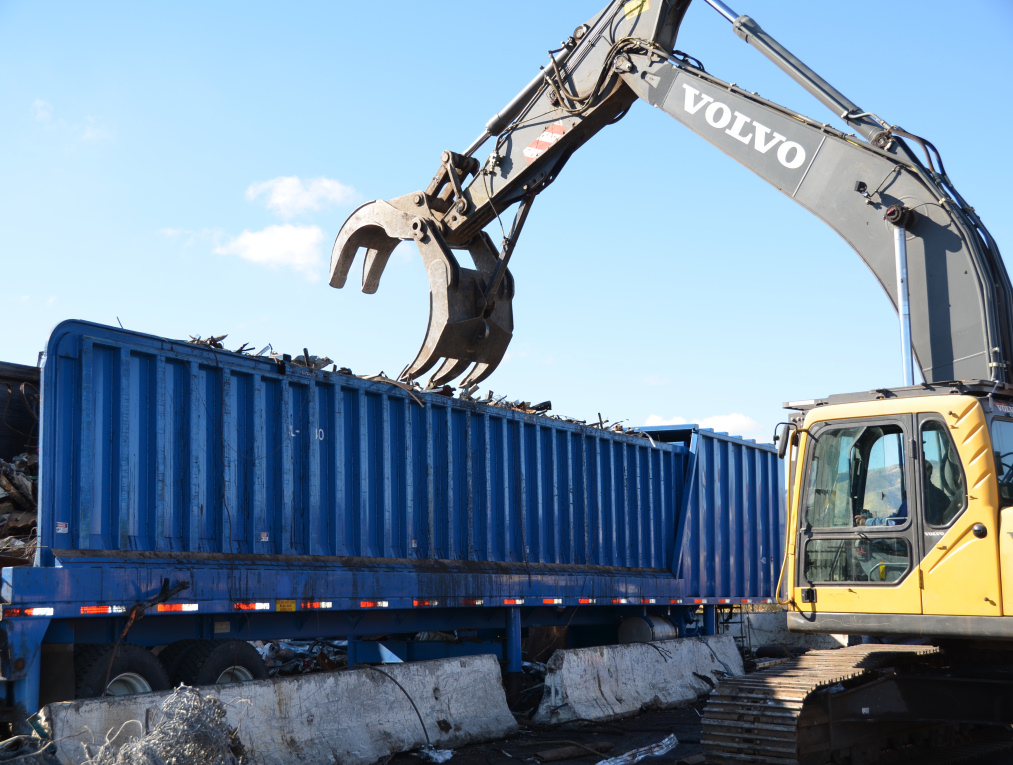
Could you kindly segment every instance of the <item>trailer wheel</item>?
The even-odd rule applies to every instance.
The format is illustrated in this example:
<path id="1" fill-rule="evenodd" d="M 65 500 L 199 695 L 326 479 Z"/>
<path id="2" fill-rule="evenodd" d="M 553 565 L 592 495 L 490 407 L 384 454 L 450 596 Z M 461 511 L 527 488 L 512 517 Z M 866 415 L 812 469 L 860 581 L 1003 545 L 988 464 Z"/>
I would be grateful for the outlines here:
<path id="1" fill-rule="evenodd" d="M 267 668 L 259 654 L 249 643 L 239 640 L 227 640 L 225 641 L 207 641 L 191 649 L 179 664 L 174 679 L 192 686 L 245 682 L 267 678 Z"/>
<path id="2" fill-rule="evenodd" d="M 173 687 L 179 685 L 179 679 L 177 678 L 178 668 L 192 649 L 207 642 L 199 639 L 184 639 L 172 643 L 164 647 L 157 657 L 164 669 Z"/>
<path id="3" fill-rule="evenodd" d="M 86 644 L 77 647 L 75 654 L 75 682 L 77 698 L 88 698 L 106 695 L 119 696 L 169 689 L 169 680 L 161 664 L 151 653 L 142 647 L 130 644 Z"/>

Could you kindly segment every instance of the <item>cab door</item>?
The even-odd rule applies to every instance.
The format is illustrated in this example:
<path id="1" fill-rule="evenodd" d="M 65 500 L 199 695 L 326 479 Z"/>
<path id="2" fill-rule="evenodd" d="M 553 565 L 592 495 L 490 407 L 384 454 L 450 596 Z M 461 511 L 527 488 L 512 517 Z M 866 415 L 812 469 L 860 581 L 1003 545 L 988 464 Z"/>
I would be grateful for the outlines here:
<path id="1" fill-rule="evenodd" d="M 922 613 L 943 615 L 1001 616 L 1001 600 L 995 468 L 984 412 L 976 401 L 964 399 L 969 404 L 944 413 L 916 415 L 918 453 L 915 480 L 917 487 L 917 508 L 914 520 L 920 531 L 921 553 Z"/>
<path id="2" fill-rule="evenodd" d="M 916 525 L 911 516 L 915 463 L 911 448 L 915 424 L 910 413 L 885 416 L 830 420 L 809 426 L 805 473 L 801 485 L 795 579 L 796 587 L 802 590 L 801 601 L 811 603 L 814 611 L 848 613 L 917 614 L 921 611 L 918 570 L 920 543 Z"/>

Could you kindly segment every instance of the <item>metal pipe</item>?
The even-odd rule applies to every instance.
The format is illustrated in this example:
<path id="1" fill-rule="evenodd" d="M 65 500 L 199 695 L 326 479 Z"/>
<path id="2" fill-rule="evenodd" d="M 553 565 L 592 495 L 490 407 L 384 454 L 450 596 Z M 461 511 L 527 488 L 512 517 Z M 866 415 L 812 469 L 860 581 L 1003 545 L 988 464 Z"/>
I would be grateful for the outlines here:
<path id="1" fill-rule="evenodd" d="M 37 650 L 34 657 L 25 672 L 23 678 L 10 681 L 12 685 L 12 700 L 14 704 L 26 710 L 39 710 L 40 681 L 41 669 L 41 650 Z M 27 727 L 22 724 L 15 724 L 14 733 L 28 733 Z"/>
<path id="2" fill-rule="evenodd" d="M 707 3 L 731 23 L 735 22 L 739 15 L 733 11 L 725 4 L 719 0 L 706 0 Z"/>
<path id="3" fill-rule="evenodd" d="M 519 114 L 546 80 L 546 71 L 544 67 L 505 107 L 487 122 L 485 130 L 469 147 L 463 154 L 470 157 L 489 137 L 499 135 Z M 550 54 L 554 67 L 557 67 L 565 62 L 572 51 L 572 48 L 563 48 L 557 57 Z"/>
<path id="4" fill-rule="evenodd" d="M 507 673 L 519 673 L 523 672 L 521 633 L 521 617 L 519 608 L 507 608 L 507 635 L 506 654 L 507 664 Z"/>
<path id="5" fill-rule="evenodd" d="M 506 272 L 508 264 L 521 229 L 525 221 L 534 197 L 534 193 L 528 193 L 522 199 L 514 220 L 509 236 L 505 239 L 503 248 L 493 276 L 480 302 L 483 309 L 494 301 L 496 293 Z"/>
<path id="6" fill-rule="evenodd" d="M 734 33 L 766 57 L 868 140 L 885 129 L 882 123 L 875 115 L 864 111 L 763 30 L 755 20 L 746 15 L 738 16 L 719 0 L 705 0 L 733 24 Z"/>
<path id="7" fill-rule="evenodd" d="M 484 131 L 463 153 L 463 156 L 469 157 L 473 155 L 480 147 L 491 135 L 488 131 Z"/>
<path id="8" fill-rule="evenodd" d="M 346 647 L 346 666 L 352 668 L 358 664 L 358 659 L 357 640 L 351 636 L 347 636 Z"/>
<path id="9" fill-rule="evenodd" d="M 913 357 L 911 335 L 907 259 L 906 238 L 907 229 L 903 226 L 894 226 L 894 238 L 896 261 L 897 291 L 898 310 L 900 326 L 903 377 L 905 386 L 914 386 Z"/>
<path id="10" fill-rule="evenodd" d="M 518 115 L 523 108 L 531 99 L 545 81 L 546 70 L 543 68 L 504 108 L 488 121 L 482 134 L 463 152 L 463 156 L 472 156 L 488 138 L 499 135 Z M 565 62 L 571 52 L 571 48 L 564 48 L 557 57 L 550 54 L 556 67 Z"/>
<path id="11" fill-rule="evenodd" d="M 705 636 L 712 636 L 717 634 L 716 606 L 710 605 L 705 605 L 703 608 L 703 628 Z"/>

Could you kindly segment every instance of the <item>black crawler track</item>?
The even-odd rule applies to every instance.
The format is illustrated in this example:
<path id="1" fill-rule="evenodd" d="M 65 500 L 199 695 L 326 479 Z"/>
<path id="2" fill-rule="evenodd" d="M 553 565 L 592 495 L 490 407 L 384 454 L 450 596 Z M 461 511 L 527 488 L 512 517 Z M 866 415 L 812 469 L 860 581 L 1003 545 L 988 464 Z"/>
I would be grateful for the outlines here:
<path id="1" fill-rule="evenodd" d="M 845 762 L 874 761 L 881 746 L 882 730 L 876 726 L 868 726 L 869 740 L 863 741 L 851 735 L 836 738 L 830 727 L 830 721 L 820 707 L 809 702 L 820 691 L 845 683 L 850 685 L 863 676 L 878 677 L 883 668 L 900 666 L 939 651 L 929 646 L 863 645 L 836 650 L 812 652 L 796 660 L 765 671 L 726 680 L 712 694 L 704 711 L 702 741 L 708 765 L 722 763 L 756 763 L 766 765 L 821 765 L 834 760 Z M 921 726 L 891 726 L 891 738 L 895 743 L 901 735 L 916 733 Z"/>

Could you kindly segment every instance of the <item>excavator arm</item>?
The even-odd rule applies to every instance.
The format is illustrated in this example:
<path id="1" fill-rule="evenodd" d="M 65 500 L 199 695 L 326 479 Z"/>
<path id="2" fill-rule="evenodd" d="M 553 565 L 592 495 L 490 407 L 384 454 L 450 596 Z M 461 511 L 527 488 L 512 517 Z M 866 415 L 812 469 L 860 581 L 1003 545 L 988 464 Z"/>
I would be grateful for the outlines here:
<path id="1" fill-rule="evenodd" d="M 430 379 L 431 386 L 450 382 L 470 367 L 462 385 L 474 385 L 488 376 L 500 362 L 512 336 L 513 279 L 507 266 L 533 199 L 553 181 L 573 152 L 605 126 L 621 118 L 638 97 L 618 75 L 632 50 L 657 49 L 662 57 L 669 55 L 688 2 L 616 1 L 575 31 L 551 56 L 551 60 L 507 106 L 489 120 L 482 135 L 463 153 L 444 151 L 437 171 L 428 188 L 387 201 L 368 202 L 353 212 L 339 232 L 332 251 L 330 285 L 342 288 L 357 250 L 365 249 L 362 290 L 375 293 L 384 267 L 396 244 L 414 237 L 422 256 L 430 286 L 430 317 L 426 335 L 418 356 L 402 371 L 402 379 L 415 379 L 441 363 Z M 517 203 L 511 228 L 498 250 L 483 229 Z M 496 143 L 484 164 L 471 155 L 492 136 Z M 454 253 L 467 250 L 475 268 L 462 267 Z"/>
<path id="2" fill-rule="evenodd" d="M 638 98 L 660 108 L 822 219 L 857 251 L 899 310 L 909 309 L 911 343 L 925 382 L 979 379 L 1009 382 L 1008 362 L 1013 355 L 1013 292 L 997 247 L 980 220 L 954 189 L 932 144 L 860 109 L 770 37 L 750 17 L 737 15 L 718 0 L 705 0 L 731 22 L 735 33 L 763 53 L 857 132 L 849 135 L 711 76 L 697 60 L 674 49 L 675 38 L 690 0 L 615 0 L 599 14 L 575 30 L 540 73 L 497 115 L 465 153 L 444 152 L 436 175 L 426 189 L 391 200 L 369 202 L 354 212 L 339 231 L 332 254 L 330 285 L 342 287 L 357 251 L 365 248 L 362 291 L 374 292 L 391 251 L 402 241 L 415 239 L 428 272 L 431 302 L 429 326 L 421 351 L 401 376 L 415 380 L 440 363 L 429 384 L 441 385 L 467 372 L 462 385 L 475 385 L 494 371 L 511 339 L 514 285 L 508 264 L 534 197 L 552 183 L 573 152 L 605 126 L 619 120 Z M 483 228 L 516 204 L 512 227 L 497 249 Z M 907 246 L 907 291 L 899 290 L 896 252 L 900 240 Z M 496 142 L 484 163 L 471 156 L 492 136 Z M 461 267 L 454 252 L 468 250 L 475 268 Z"/>

